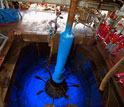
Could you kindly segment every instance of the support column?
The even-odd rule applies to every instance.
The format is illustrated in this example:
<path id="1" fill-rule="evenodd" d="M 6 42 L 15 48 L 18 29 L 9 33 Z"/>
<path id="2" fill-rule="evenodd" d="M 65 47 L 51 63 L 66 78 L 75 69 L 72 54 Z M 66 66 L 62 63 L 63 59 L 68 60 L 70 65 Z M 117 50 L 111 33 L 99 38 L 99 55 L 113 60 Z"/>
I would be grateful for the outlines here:
<path id="1" fill-rule="evenodd" d="M 68 56 L 73 42 L 74 36 L 74 35 L 71 30 L 72 30 L 73 21 L 74 19 L 77 6 L 78 0 L 71 0 L 71 2 L 69 12 L 68 19 L 65 31 L 64 32 L 60 34 L 60 39 L 58 53 L 57 59 L 57 63 L 55 67 L 55 71 L 52 77 L 52 80 L 56 83 L 62 83 L 64 80 L 64 74 L 63 76 L 64 72 L 64 68 L 67 61 Z"/>
<path id="2" fill-rule="evenodd" d="M 66 94 L 66 93 L 68 89 L 68 87 L 65 81 L 64 80 L 64 68 L 67 61 L 68 56 L 71 48 L 74 36 L 74 35 L 71 30 L 72 30 L 72 26 L 75 14 L 76 9 L 78 1 L 79 0 L 72 0 L 71 3 L 69 13 L 68 19 L 65 31 L 62 33 L 60 35 L 59 47 L 58 51 L 57 62 L 55 68 L 55 70 L 52 76 L 46 83 L 45 90 L 47 94 L 48 95 L 53 98 L 59 98 L 67 95 Z"/>

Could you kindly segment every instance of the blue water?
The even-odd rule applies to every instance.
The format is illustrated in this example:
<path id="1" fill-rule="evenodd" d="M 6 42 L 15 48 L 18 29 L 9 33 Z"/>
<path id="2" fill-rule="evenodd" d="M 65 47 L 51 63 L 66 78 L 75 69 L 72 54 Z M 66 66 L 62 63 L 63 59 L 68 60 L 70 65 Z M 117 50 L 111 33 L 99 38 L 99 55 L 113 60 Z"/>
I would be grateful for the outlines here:
<path id="1" fill-rule="evenodd" d="M 38 95 L 35 94 L 41 90 L 45 91 L 45 82 L 42 81 L 35 78 L 36 75 L 42 77 L 46 82 L 50 76 L 49 75 L 46 68 L 46 64 L 48 64 L 47 58 L 38 58 L 34 51 L 31 53 L 27 55 L 26 52 L 22 57 L 20 61 L 20 66 L 19 64 L 18 72 L 16 77 L 16 81 L 13 88 L 9 104 L 8 106 L 11 107 L 43 107 L 47 104 L 52 104 L 52 98 L 50 97 L 44 92 Z M 77 105 L 77 107 L 97 107 L 102 106 L 101 99 L 97 87 L 92 69 L 92 67 L 89 61 L 82 65 L 81 61 L 83 61 L 83 56 L 78 56 L 74 59 L 78 62 L 80 62 L 79 64 L 77 63 L 77 65 L 72 62 L 75 62 L 70 60 L 70 63 L 67 64 L 65 68 L 65 79 L 67 83 L 68 87 L 72 83 L 76 84 L 80 84 L 80 87 L 69 87 L 67 93 L 67 95 L 71 98 L 69 99 L 68 99 L 64 97 L 57 99 L 54 100 L 54 103 L 55 107 L 66 107 L 68 103 L 69 104 Z M 53 74 L 55 66 L 55 64 L 51 64 L 49 67 L 52 74 Z M 70 71 L 71 73 L 73 69 L 74 72 L 69 75 L 68 74 Z"/>

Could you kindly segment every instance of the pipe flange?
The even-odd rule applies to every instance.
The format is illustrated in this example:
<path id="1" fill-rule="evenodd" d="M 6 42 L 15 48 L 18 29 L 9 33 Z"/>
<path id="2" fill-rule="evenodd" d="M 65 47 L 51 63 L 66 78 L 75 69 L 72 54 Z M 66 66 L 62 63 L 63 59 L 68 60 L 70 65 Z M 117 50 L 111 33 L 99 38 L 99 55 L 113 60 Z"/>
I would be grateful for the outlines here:
<path id="1" fill-rule="evenodd" d="M 68 89 L 66 82 L 64 81 L 61 83 L 56 83 L 51 79 L 49 79 L 46 83 L 45 90 L 48 96 L 52 97 L 53 98 L 60 98 L 65 96 Z"/>

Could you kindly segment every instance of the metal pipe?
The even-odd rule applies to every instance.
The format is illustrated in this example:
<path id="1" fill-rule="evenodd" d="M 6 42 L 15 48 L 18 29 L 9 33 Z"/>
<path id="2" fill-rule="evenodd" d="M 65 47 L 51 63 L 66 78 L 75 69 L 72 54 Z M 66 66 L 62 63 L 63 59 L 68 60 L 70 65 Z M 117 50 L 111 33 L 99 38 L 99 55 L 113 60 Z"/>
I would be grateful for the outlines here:
<path id="1" fill-rule="evenodd" d="M 1 46 L 0 47 L 0 52 L 1 52 L 6 43 L 8 39 L 9 38 L 0 33 L 0 36 L 3 37 L 4 40 Z"/>
<path id="2" fill-rule="evenodd" d="M 107 83 L 116 71 L 121 68 L 124 64 L 124 57 L 120 59 L 110 70 L 109 72 L 108 70 L 108 72 L 103 79 L 100 85 L 99 90 L 103 91 Z"/>
<path id="3" fill-rule="evenodd" d="M 4 0 L 0 0 L 0 8 L 3 9 L 5 8 L 3 1 Z"/>
<path id="4" fill-rule="evenodd" d="M 6 8 L 9 8 L 8 0 L 4 0 Z"/>
<path id="5" fill-rule="evenodd" d="M 97 31 L 100 25 L 103 21 L 104 18 L 102 17 L 98 25 L 97 24 L 96 31 Z"/>
<path id="6" fill-rule="evenodd" d="M 64 32 L 60 34 L 60 39 L 58 53 L 57 59 L 57 63 L 55 67 L 55 71 L 52 76 L 53 81 L 56 83 L 60 83 L 64 81 L 64 70 L 65 72 L 64 68 L 67 61 L 68 56 L 71 48 L 74 37 L 74 35 L 71 30 L 72 30 L 72 25 L 74 20 L 75 14 L 75 13 L 77 6 L 78 0 L 71 0 L 71 2 L 69 12 L 68 19 L 65 31 Z"/>

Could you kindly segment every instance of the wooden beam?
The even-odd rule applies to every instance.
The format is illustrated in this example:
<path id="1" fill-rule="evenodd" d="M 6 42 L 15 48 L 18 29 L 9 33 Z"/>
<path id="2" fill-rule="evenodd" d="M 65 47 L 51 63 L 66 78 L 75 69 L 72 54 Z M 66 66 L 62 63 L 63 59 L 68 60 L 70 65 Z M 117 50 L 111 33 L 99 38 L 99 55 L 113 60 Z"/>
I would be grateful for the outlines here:
<path id="1" fill-rule="evenodd" d="M 69 13 L 67 23 L 69 28 L 72 28 L 73 20 L 74 22 L 75 13 L 77 8 L 78 0 L 71 0 L 69 11 Z"/>
<path id="2" fill-rule="evenodd" d="M 42 43 L 40 42 L 44 43 L 48 43 L 48 41 L 49 35 L 41 35 L 34 33 L 23 33 L 21 34 L 23 41 L 28 42 L 33 42 Z"/>
<path id="3" fill-rule="evenodd" d="M 6 44 L 5 45 L 5 46 L 2 51 L 0 55 L 0 68 L 2 64 L 3 63 L 8 52 L 13 42 L 14 38 L 12 35 L 13 35 L 11 31 L 8 36 L 8 40 Z"/>
<path id="4" fill-rule="evenodd" d="M 8 81 L 7 86 L 2 87 L 1 91 L 2 89 L 2 91 L 1 95 L 2 93 L 2 98 L 4 102 L 6 97 L 6 96 L 9 86 L 11 78 L 13 74 L 13 72 L 15 68 L 17 62 L 21 49 L 23 45 L 19 42 L 14 41 L 14 43 L 12 45 L 11 49 L 9 51 L 8 56 L 7 54 L 6 59 L 1 67 L 1 72 L 0 73 L 3 77 L 8 79 Z"/>

